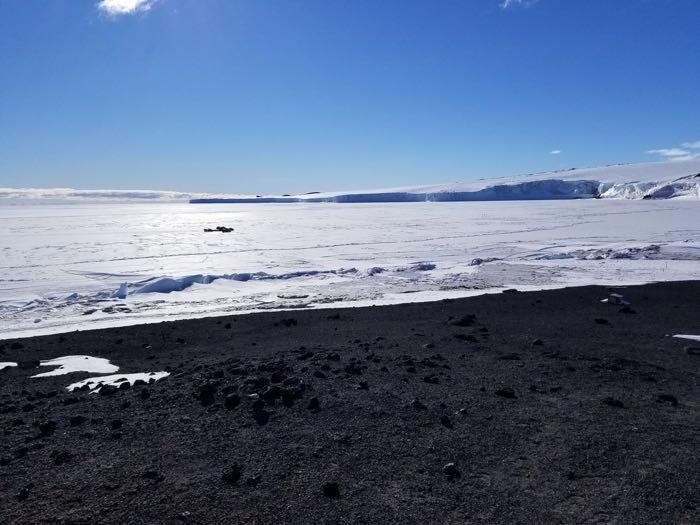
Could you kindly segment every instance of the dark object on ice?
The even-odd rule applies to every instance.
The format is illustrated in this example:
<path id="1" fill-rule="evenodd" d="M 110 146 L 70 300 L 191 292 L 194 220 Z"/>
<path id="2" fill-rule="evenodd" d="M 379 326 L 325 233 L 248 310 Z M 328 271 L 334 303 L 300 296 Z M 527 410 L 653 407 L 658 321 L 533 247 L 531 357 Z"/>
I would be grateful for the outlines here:
<path id="1" fill-rule="evenodd" d="M 214 229 L 210 228 L 206 228 L 205 227 L 204 232 L 217 232 L 228 233 L 234 231 L 234 229 L 230 227 L 222 226 L 218 226 Z"/>
<path id="2" fill-rule="evenodd" d="M 500 389 L 499 389 L 495 392 L 497 396 L 506 398 L 511 399 L 517 398 L 516 397 L 516 395 L 513 389 L 509 388 L 502 388 Z"/>
<path id="3" fill-rule="evenodd" d="M 335 482 L 325 482 L 322 488 L 324 496 L 331 498 L 336 499 L 340 497 L 340 488 L 339 483 Z"/>
<path id="4" fill-rule="evenodd" d="M 675 407 L 678 406 L 678 401 L 676 397 L 670 394 L 661 394 L 657 396 L 657 401 L 662 402 L 667 402 L 671 403 L 671 405 Z"/>
<path id="5" fill-rule="evenodd" d="M 595 323 L 603 325 L 608 325 L 609 323 L 609 321 L 607 319 L 603 318 L 596 318 L 594 319 Z"/>
<path id="6" fill-rule="evenodd" d="M 461 475 L 455 463 L 451 462 L 444 465 L 442 471 L 446 475 L 448 480 L 452 481 L 461 477 Z"/>
<path id="7" fill-rule="evenodd" d="M 467 327 L 471 326 L 475 322 L 476 316 L 473 314 L 467 314 L 460 318 L 452 321 L 449 323 L 455 326 L 463 327 Z"/>
<path id="8" fill-rule="evenodd" d="M 602 400 L 603 405 L 604 404 L 612 407 L 619 408 L 624 408 L 624 404 L 619 400 L 611 397 L 607 397 Z"/>
<path id="9" fill-rule="evenodd" d="M 235 463 L 228 468 L 222 475 L 222 479 L 225 483 L 230 484 L 234 484 L 238 482 L 242 475 L 243 469 L 239 464 Z"/>

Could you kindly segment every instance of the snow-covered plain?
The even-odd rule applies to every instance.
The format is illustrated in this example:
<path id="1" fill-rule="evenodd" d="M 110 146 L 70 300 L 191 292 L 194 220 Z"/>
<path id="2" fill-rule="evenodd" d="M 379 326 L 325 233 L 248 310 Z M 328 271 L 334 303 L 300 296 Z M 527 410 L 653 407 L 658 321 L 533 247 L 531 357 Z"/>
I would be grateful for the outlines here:
<path id="1" fill-rule="evenodd" d="M 0 205 L 0 338 L 259 310 L 396 303 L 467 295 L 515 287 L 521 289 L 546 288 L 580 284 L 628 284 L 662 280 L 697 279 L 700 275 L 700 201 L 693 199 L 643 200 L 588 199 L 576 200 L 362 204 L 299 203 L 289 204 L 242 204 L 132 203 L 12 204 L 12 200 Z M 204 233 L 202 229 L 222 225 L 235 228 L 232 233 Z"/>

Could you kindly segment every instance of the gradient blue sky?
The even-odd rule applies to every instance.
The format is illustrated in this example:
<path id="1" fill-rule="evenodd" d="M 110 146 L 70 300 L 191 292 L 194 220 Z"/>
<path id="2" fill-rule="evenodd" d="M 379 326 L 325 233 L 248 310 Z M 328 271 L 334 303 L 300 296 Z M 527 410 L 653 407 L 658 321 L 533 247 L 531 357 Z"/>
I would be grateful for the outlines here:
<path id="1" fill-rule="evenodd" d="M 108 0 L 100 7 L 97 0 L 0 0 L 0 187 L 138 188 L 233 192 L 295 192 L 451 181 L 571 167 L 700 155 L 700 109 L 700 2 L 696 0 L 447 0 Z"/>

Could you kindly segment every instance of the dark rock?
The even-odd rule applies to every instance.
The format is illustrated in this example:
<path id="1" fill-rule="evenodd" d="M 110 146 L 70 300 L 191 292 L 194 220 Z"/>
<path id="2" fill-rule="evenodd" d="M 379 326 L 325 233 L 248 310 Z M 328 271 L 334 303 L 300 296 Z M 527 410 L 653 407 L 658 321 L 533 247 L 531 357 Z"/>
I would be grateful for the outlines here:
<path id="1" fill-rule="evenodd" d="M 18 501 L 24 501 L 29 497 L 30 493 L 30 488 L 25 487 L 20 490 L 15 496 Z"/>
<path id="2" fill-rule="evenodd" d="M 118 430 L 122 428 L 122 421 L 118 419 L 111 421 L 110 426 L 111 429 L 114 430 Z"/>
<path id="3" fill-rule="evenodd" d="M 53 434 L 57 426 L 56 421 L 49 420 L 39 424 L 39 428 L 41 436 L 49 436 Z"/>
<path id="4" fill-rule="evenodd" d="M 688 355 L 700 355 L 700 347 L 691 346 L 687 346 L 686 348 L 685 346 L 685 350 Z"/>
<path id="5" fill-rule="evenodd" d="M 678 406 L 678 401 L 676 397 L 670 394 L 661 394 L 657 396 L 657 401 L 662 402 L 669 402 L 673 407 Z"/>
<path id="6" fill-rule="evenodd" d="M 499 360 L 520 360 L 520 355 L 516 353 L 508 353 L 510 354 L 505 354 L 498 357 Z"/>
<path id="7" fill-rule="evenodd" d="M 298 324 L 297 323 L 296 319 L 292 318 L 288 318 L 280 321 L 280 325 L 281 324 L 286 327 L 296 326 Z"/>
<path id="8" fill-rule="evenodd" d="M 595 323 L 603 325 L 608 325 L 609 323 L 609 321 L 607 319 L 603 318 L 596 318 L 595 320 L 594 318 Z"/>
<path id="9" fill-rule="evenodd" d="M 619 408 L 624 408 L 624 406 L 623 402 L 617 399 L 611 397 L 607 397 L 602 400 L 603 405 L 604 404 L 612 407 Z"/>
<path id="10" fill-rule="evenodd" d="M 442 469 L 443 473 L 447 476 L 447 479 L 451 481 L 460 478 L 461 476 L 460 472 L 455 463 L 451 462 L 444 465 Z"/>
<path id="11" fill-rule="evenodd" d="M 66 463 L 71 460 L 75 456 L 71 452 L 64 450 L 59 451 L 54 451 L 51 453 L 51 457 L 53 460 L 55 465 L 59 466 Z"/>
<path id="12" fill-rule="evenodd" d="M 323 493 L 325 497 L 336 499 L 341 497 L 339 483 L 335 482 L 325 482 L 322 488 Z"/>
<path id="13" fill-rule="evenodd" d="M 226 396 L 224 402 L 225 408 L 229 409 L 230 410 L 236 407 L 240 404 L 240 398 L 238 394 L 236 393 L 231 393 Z"/>
<path id="14" fill-rule="evenodd" d="M 87 418 L 81 415 L 77 415 L 70 418 L 70 425 L 74 427 L 82 425 L 86 420 L 87 422 Z"/>
<path id="15" fill-rule="evenodd" d="M 142 478 L 151 480 L 159 482 L 164 480 L 165 476 L 156 470 L 147 470 L 142 473 Z"/>
<path id="16" fill-rule="evenodd" d="M 540 339 L 535 339 L 532 343 L 533 346 L 540 346 L 544 345 L 544 342 Z"/>
<path id="17" fill-rule="evenodd" d="M 473 314 L 467 314 L 458 319 L 451 321 L 450 324 L 454 326 L 463 327 L 468 327 L 473 325 L 477 317 Z"/>
<path id="18" fill-rule="evenodd" d="M 146 388 L 145 388 L 141 390 L 140 394 L 140 398 L 143 400 L 149 399 L 151 395 L 150 390 Z"/>
<path id="19" fill-rule="evenodd" d="M 453 429 L 453 425 L 451 421 L 447 415 L 442 415 L 440 419 L 441 424 L 445 427 L 449 429 Z"/>
<path id="20" fill-rule="evenodd" d="M 477 338 L 473 335 L 469 334 L 454 334 L 454 338 L 461 341 L 470 342 L 478 342 Z"/>
<path id="21" fill-rule="evenodd" d="M 109 396 L 113 395 L 118 392 L 118 388 L 112 385 L 104 385 L 100 387 L 99 391 L 99 395 L 104 396 Z"/>
<path id="22" fill-rule="evenodd" d="M 230 484 L 236 484 L 242 476 L 243 470 L 242 466 L 236 463 L 225 470 L 222 475 L 222 479 L 225 483 Z"/>
<path id="23" fill-rule="evenodd" d="M 436 384 L 440 383 L 438 375 L 432 374 L 427 376 L 423 377 L 424 382 L 431 384 Z"/>
<path id="24" fill-rule="evenodd" d="M 627 314 L 636 314 L 636 311 L 631 308 L 628 306 L 622 306 L 624 307 L 620 308 L 618 312 L 620 313 Z"/>
<path id="25" fill-rule="evenodd" d="M 320 411 L 320 403 L 318 399 L 319 398 L 314 397 L 309 400 L 308 409 L 313 412 L 317 412 Z"/>
<path id="26" fill-rule="evenodd" d="M 217 390 L 218 386 L 215 382 L 208 381 L 198 386 L 198 398 L 203 406 L 207 406 L 212 405 L 215 401 L 215 394 Z"/>
<path id="27" fill-rule="evenodd" d="M 506 398 L 511 399 L 517 398 L 516 397 L 516 395 L 513 389 L 509 388 L 502 388 L 500 389 L 499 389 L 495 392 L 497 396 Z"/>
<path id="28" fill-rule="evenodd" d="M 427 408 L 417 397 L 410 402 L 410 407 L 423 410 Z"/>

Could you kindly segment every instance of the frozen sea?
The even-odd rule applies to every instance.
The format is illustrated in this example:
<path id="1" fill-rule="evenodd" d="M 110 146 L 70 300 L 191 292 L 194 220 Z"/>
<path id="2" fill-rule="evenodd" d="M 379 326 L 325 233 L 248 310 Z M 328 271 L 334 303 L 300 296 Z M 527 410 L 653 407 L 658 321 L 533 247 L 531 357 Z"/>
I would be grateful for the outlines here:
<path id="1" fill-rule="evenodd" d="M 0 338 L 5 338 L 192 317 L 266 310 L 397 303 L 502 291 L 506 288 L 537 289 L 586 284 L 616 285 L 700 278 L 700 203 L 697 199 L 645 200 L 588 199 L 549 201 L 372 203 L 354 204 L 312 203 L 274 204 L 102 203 L 35 204 L 15 202 L 0 204 Z M 233 227 L 232 233 L 204 233 L 204 228 Z"/>

